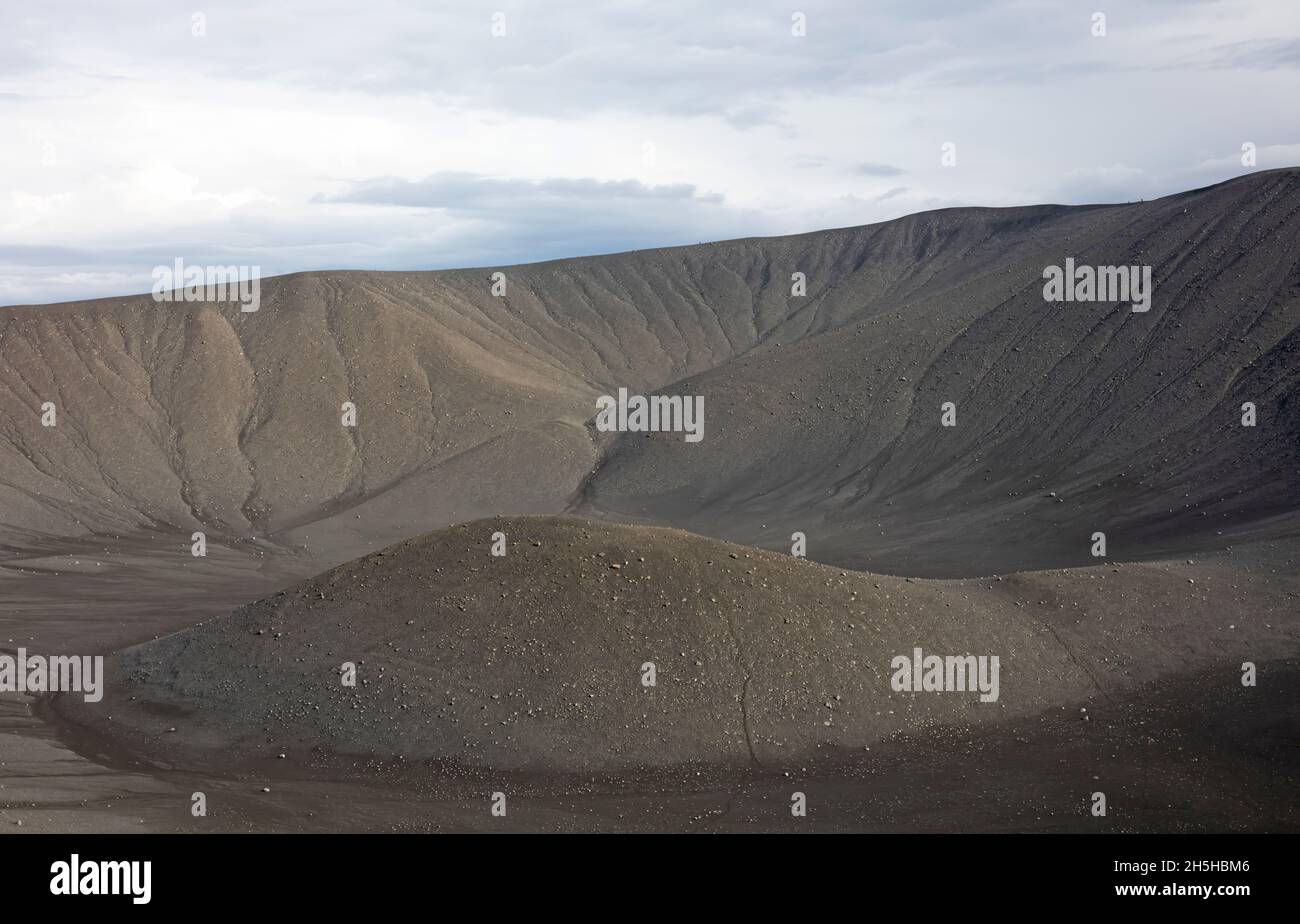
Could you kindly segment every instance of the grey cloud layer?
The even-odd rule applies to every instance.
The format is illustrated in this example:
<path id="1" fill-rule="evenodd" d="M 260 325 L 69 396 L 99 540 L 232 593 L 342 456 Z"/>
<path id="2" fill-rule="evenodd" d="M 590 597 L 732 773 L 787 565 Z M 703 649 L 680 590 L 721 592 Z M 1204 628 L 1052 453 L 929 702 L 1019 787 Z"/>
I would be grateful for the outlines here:
<path id="1" fill-rule="evenodd" d="M 516 209 L 522 206 L 572 204 L 579 207 L 589 203 L 606 203 L 616 200 L 689 200 L 700 203 L 722 203 L 722 197 L 716 194 L 698 195 L 692 184 L 650 186 L 634 180 L 616 181 L 600 181 L 590 178 L 550 178 L 538 181 L 491 178 L 458 171 L 444 171 L 422 180 L 412 181 L 388 178 L 355 183 L 349 191 L 338 195 L 318 197 L 318 201 L 361 203 L 447 209 L 480 210 Z"/>
<path id="2" fill-rule="evenodd" d="M 504 5 L 506 35 L 494 38 L 489 29 L 495 6 L 382 1 L 377 3 L 236 0 L 206 9 L 207 34 L 201 44 L 183 41 L 176 25 L 187 26 L 191 8 L 159 0 L 106 10 L 96 4 L 53 0 L 0 34 L 0 62 L 9 77 L 69 67 L 125 80 L 148 68 L 385 94 L 419 92 L 462 99 L 470 104 L 528 112 L 585 113 L 594 108 L 681 114 L 724 113 L 744 124 L 778 100 L 889 87 L 999 80 L 1027 83 L 1115 66 L 1088 58 L 1087 23 L 1096 3 L 1074 0 L 939 0 L 861 4 L 827 0 L 700 5 L 696 0 L 658 0 L 654 3 L 520 2 Z M 1263 36 L 1233 43 L 1208 30 L 1195 44 L 1148 45 L 1126 65 L 1136 69 L 1217 59 L 1229 67 L 1300 67 L 1300 37 Z M 1136 0 L 1112 11 L 1112 29 L 1121 35 L 1166 22 L 1195 8 L 1224 8 L 1223 4 Z M 809 41 L 792 41 L 790 29 L 795 8 L 806 16 Z"/>

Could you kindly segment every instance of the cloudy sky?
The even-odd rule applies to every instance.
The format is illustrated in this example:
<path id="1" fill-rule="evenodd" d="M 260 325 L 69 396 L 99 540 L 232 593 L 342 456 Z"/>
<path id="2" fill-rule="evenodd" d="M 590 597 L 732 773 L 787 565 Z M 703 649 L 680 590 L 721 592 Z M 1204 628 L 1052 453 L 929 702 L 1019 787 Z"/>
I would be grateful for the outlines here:
<path id="1" fill-rule="evenodd" d="M 0 11 L 0 305 L 148 291 L 152 267 L 181 258 L 188 263 L 260 265 L 263 276 L 320 267 L 393 269 L 480 266 L 866 223 L 944 206 L 1127 201 L 1205 185 L 1243 173 L 1242 144 L 1255 144 L 1258 169 L 1300 164 L 1300 2 L 1291 0 L 661 0 L 439 2 L 424 0 L 11 2 Z M 1105 36 L 1094 35 L 1096 12 L 1105 13 Z M 947 143 L 955 146 L 956 164 L 941 163 Z"/>

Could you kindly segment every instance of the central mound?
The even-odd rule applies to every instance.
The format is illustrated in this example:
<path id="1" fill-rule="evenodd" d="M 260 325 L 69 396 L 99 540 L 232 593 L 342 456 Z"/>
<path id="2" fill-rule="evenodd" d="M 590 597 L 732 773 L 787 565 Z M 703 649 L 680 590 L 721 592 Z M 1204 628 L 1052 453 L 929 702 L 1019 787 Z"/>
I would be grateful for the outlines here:
<path id="1" fill-rule="evenodd" d="M 696 763 L 781 766 L 937 723 L 978 722 L 1030 714 L 1174 671 L 1285 652 L 1297 633 L 1262 604 L 1231 628 L 1210 608 L 1205 584 L 1193 585 L 1172 566 L 1112 566 L 975 581 L 926 581 L 854 573 L 672 530 L 563 518 L 498 518 L 444 529 L 355 560 L 219 619 L 119 653 L 108 661 L 107 699 L 98 704 L 62 703 L 60 710 L 155 757 L 180 766 L 286 757 L 306 763 L 331 754 L 442 761 L 450 766 L 585 772 Z M 978 692 L 896 692 L 891 661 L 919 649 L 938 656 L 997 656 L 1001 667 L 997 699 L 982 702 Z M 344 663 L 355 665 L 355 685 L 344 684 Z"/>

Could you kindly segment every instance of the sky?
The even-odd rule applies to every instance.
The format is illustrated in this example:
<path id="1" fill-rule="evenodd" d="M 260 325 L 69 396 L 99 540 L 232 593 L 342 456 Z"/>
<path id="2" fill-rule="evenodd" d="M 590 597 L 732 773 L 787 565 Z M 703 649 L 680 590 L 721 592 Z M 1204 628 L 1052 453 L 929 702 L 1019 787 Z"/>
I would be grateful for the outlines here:
<path id="1" fill-rule="evenodd" d="M 1254 170 L 1300 165 L 1300 2 L 1289 0 L 714 0 L 488 2 L 116 0 L 0 0 L 0 306 L 149 292 L 154 266 L 174 264 L 257 266 L 263 276 L 313 269 L 431 269 L 513 263 L 864 224 L 940 207 L 1132 201 L 1197 188 Z M 1243 165 L 1243 145 L 1253 145 L 1255 166 Z"/>

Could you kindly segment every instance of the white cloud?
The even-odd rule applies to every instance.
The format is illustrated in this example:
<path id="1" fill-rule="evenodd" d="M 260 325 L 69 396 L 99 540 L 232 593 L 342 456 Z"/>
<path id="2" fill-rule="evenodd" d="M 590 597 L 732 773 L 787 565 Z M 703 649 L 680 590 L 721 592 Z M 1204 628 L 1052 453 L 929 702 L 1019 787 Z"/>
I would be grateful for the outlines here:
<path id="1" fill-rule="evenodd" d="M 1112 11 L 1104 39 L 1089 34 L 1093 3 L 1080 0 L 908 0 L 803 3 L 809 34 L 791 36 L 788 4 L 669 0 L 653 3 L 518 2 L 507 6 L 507 36 L 492 38 L 488 8 L 379 0 L 366 3 L 235 0 L 209 9 L 205 37 L 191 36 L 191 10 L 158 0 L 123 7 L 51 0 L 39 6 L 8 5 L 0 21 L 0 302 L 48 301 L 145 289 L 152 265 L 172 260 L 257 262 L 268 273 L 327 267 L 412 268 L 478 265 L 869 222 L 943 204 L 1003 205 L 1149 198 L 1236 175 L 1243 141 L 1259 146 L 1259 168 L 1295 163 L 1300 121 L 1300 5 L 1269 0 L 1136 0 Z M 942 167 L 939 145 L 957 144 L 958 166 Z M 393 200 L 422 194 L 445 197 L 397 205 Z"/>

